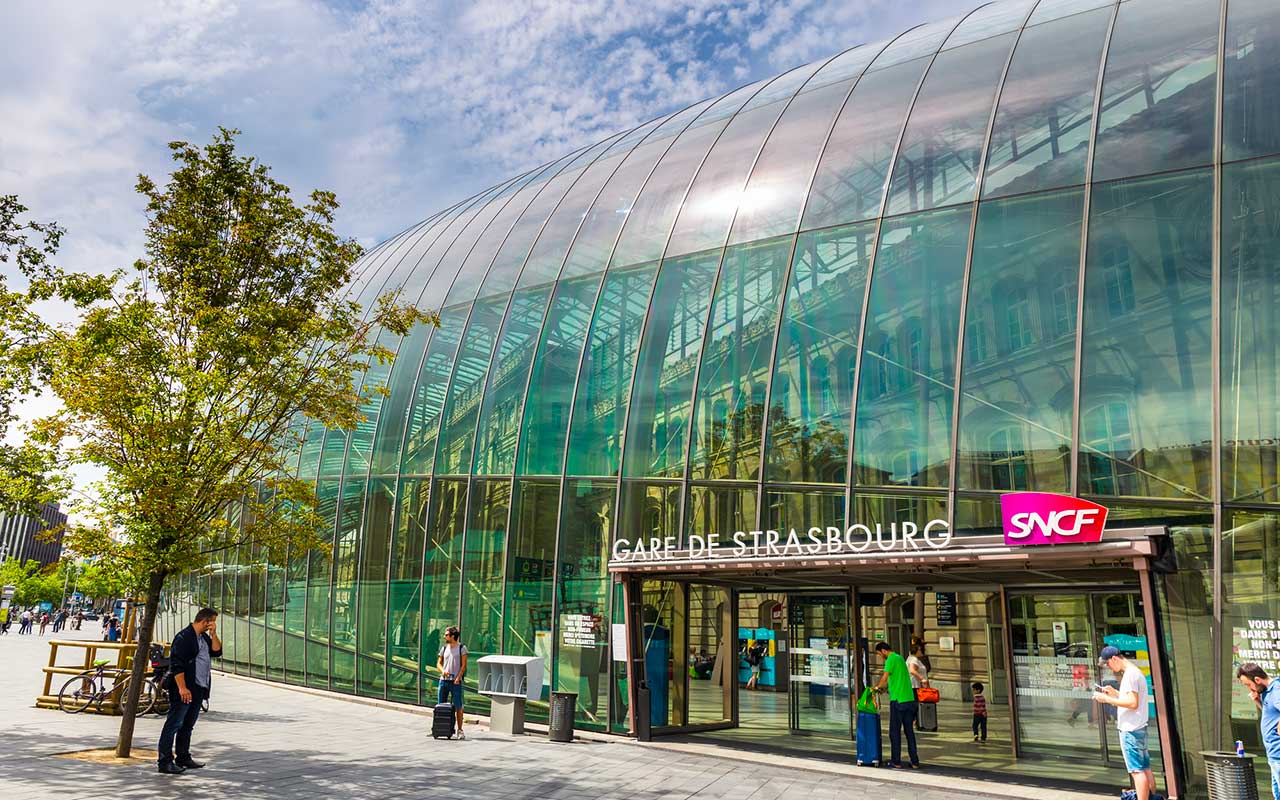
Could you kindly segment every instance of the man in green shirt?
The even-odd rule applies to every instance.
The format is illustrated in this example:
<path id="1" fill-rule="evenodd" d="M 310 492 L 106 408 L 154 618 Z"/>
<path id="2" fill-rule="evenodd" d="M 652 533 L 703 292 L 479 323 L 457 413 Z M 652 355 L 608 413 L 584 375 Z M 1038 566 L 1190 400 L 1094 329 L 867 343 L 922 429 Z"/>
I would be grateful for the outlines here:
<path id="1" fill-rule="evenodd" d="M 887 642 L 878 642 L 874 651 L 884 659 L 884 671 L 876 687 L 876 692 L 884 692 L 887 685 L 890 702 L 889 730 L 891 751 L 890 765 L 898 769 L 906 768 L 901 759 L 902 732 L 905 731 L 911 768 L 916 769 L 920 766 L 914 730 L 914 724 L 918 709 L 909 669 L 905 659 L 894 651 Z"/>

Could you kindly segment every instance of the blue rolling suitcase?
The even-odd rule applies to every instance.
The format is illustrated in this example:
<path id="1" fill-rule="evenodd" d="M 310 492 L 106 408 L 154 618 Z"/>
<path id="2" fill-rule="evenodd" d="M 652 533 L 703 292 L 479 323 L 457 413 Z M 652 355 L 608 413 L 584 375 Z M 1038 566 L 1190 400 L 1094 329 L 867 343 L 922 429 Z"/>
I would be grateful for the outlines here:
<path id="1" fill-rule="evenodd" d="M 882 734 L 878 713 L 863 711 L 858 711 L 856 726 L 856 762 L 858 766 L 880 766 L 883 761 Z"/>

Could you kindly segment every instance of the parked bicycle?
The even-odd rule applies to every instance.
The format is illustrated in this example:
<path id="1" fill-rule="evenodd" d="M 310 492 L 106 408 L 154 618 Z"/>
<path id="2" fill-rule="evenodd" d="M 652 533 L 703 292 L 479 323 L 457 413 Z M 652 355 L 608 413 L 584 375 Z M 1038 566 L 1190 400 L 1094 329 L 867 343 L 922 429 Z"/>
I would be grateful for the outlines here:
<path id="1" fill-rule="evenodd" d="M 92 706 L 101 712 L 104 701 L 114 698 L 116 702 L 123 703 L 128 691 L 132 675 L 108 669 L 109 659 L 95 661 L 92 668 L 68 679 L 59 692 L 58 699 L 59 708 L 69 714 L 79 713 Z M 139 716 L 152 712 L 159 692 L 153 677 L 147 676 L 144 680 L 136 712 Z"/>

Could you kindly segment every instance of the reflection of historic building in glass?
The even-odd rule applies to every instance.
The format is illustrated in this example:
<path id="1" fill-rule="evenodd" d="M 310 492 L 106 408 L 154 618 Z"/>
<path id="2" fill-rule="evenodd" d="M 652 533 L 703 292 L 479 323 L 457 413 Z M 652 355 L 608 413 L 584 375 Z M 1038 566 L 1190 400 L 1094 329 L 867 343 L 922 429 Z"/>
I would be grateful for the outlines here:
<path id="1" fill-rule="evenodd" d="M 1230 655 L 1213 598 L 1231 597 L 1254 617 L 1280 608 L 1274 568 L 1280 548 L 1268 508 L 1280 501 L 1280 267 L 1280 13 L 1266 0 L 1078 0 L 1001 0 L 954 20 L 921 26 L 642 124 L 458 203 L 383 244 L 364 259 L 355 293 L 363 303 L 393 287 L 442 315 L 442 325 L 383 340 L 399 357 L 358 378 L 390 389 L 354 431 L 309 430 L 298 462 L 333 525 L 333 560 L 307 553 L 254 572 L 219 566 L 188 584 L 198 600 L 237 609 L 226 656 L 244 671 L 351 692 L 429 703 L 440 629 L 459 622 L 472 652 L 543 655 L 551 685 L 579 691 L 580 725 L 626 731 L 626 696 L 609 653 L 609 624 L 624 613 L 606 567 L 611 536 L 679 536 L 827 522 L 949 519 L 958 538 L 999 526 L 998 494 L 1014 489 L 1074 493 L 1108 504 L 1114 521 L 1169 525 L 1179 571 L 1162 582 L 1170 635 L 1181 635 L 1178 674 L 1208 687 L 1220 657 L 1217 695 L 1229 695 Z M 1184 746 L 1218 747 L 1216 702 L 1180 683 Z M 562 641 L 558 621 L 580 613 L 594 619 L 596 647 Z M 255 563 L 249 546 L 233 561 Z"/>

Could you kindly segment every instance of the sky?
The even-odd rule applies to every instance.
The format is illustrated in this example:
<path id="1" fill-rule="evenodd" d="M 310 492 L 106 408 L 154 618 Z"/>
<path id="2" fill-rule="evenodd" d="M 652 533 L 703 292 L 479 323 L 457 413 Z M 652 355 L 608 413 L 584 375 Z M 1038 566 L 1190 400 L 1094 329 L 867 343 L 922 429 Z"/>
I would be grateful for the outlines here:
<path id="1" fill-rule="evenodd" d="M 57 221 L 67 229 L 58 263 L 67 268 L 100 273 L 130 264 L 142 253 L 143 203 L 133 189 L 140 172 L 162 181 L 171 165 L 166 144 L 174 140 L 207 143 L 218 126 L 241 129 L 240 149 L 261 159 L 300 199 L 316 187 L 335 191 L 342 205 L 336 228 L 369 247 L 466 196 L 587 144 L 708 97 L 863 43 L 886 39 L 914 24 L 964 13 L 979 0 L 644 0 L 474 0 L 468 3 L 360 0 L 175 0 L 171 2 L 61 2 L 8 0 L 0 6 L 0 29 L 6 32 L 0 67 L 0 194 L 16 193 L 37 219 Z"/>

